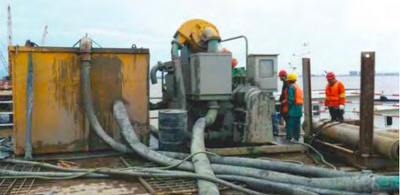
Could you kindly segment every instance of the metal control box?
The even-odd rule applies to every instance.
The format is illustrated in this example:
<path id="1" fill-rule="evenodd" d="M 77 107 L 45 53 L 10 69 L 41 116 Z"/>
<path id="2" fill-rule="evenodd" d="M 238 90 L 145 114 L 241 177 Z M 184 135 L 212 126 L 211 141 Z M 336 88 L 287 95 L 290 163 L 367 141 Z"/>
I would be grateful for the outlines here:
<path id="1" fill-rule="evenodd" d="M 185 72 L 187 80 L 184 82 L 191 82 L 187 84 L 187 98 L 194 100 L 225 100 L 230 99 L 232 91 L 232 87 L 231 64 L 232 58 L 231 54 L 217 53 L 197 53 L 190 56 L 190 60 L 189 71 Z"/>
<path id="2" fill-rule="evenodd" d="M 259 87 L 260 89 L 273 92 L 273 91 L 277 91 L 277 68 L 278 58 L 277 60 L 278 55 L 262 55 L 259 54 L 255 55 L 249 55 L 248 57 L 247 74 L 247 80 L 251 85 Z"/>

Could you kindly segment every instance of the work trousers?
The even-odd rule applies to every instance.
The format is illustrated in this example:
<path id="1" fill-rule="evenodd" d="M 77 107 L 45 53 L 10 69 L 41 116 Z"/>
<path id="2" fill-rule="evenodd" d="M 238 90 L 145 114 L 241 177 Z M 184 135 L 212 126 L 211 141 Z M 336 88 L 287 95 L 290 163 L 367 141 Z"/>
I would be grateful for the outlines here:
<path id="1" fill-rule="evenodd" d="M 279 133 L 279 118 L 277 112 L 274 112 L 272 115 L 273 129 L 273 133 L 274 135 L 278 135 Z"/>
<path id="2" fill-rule="evenodd" d="M 344 110 L 340 110 L 339 107 L 329 107 L 329 111 L 331 118 L 332 121 L 335 121 L 344 122 Z"/>
<path id="3" fill-rule="evenodd" d="M 289 117 L 291 116 L 287 117 L 286 130 L 286 139 L 291 140 L 293 138 L 298 141 L 300 137 L 301 119 L 301 117 Z"/>

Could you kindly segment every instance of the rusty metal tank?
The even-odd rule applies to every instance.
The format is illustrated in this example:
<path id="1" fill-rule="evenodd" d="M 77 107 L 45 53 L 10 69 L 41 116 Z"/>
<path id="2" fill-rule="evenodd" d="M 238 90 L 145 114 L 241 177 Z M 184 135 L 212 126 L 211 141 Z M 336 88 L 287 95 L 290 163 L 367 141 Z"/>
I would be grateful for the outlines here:
<path id="1" fill-rule="evenodd" d="M 24 154 L 26 127 L 27 122 L 26 114 L 27 82 L 29 55 L 32 55 L 33 73 L 33 101 L 32 124 L 32 145 L 34 154 L 45 153 L 89 151 L 104 149 L 108 148 L 95 134 L 91 129 L 88 121 L 85 116 L 81 92 L 79 48 L 57 47 L 9 47 L 12 77 L 13 81 L 14 123 L 13 135 L 15 139 L 14 146 L 14 151 L 16 155 Z M 148 92 L 149 49 L 123 48 L 93 48 L 91 73 L 92 99 L 98 119 L 108 134 L 118 141 L 123 142 L 117 125 L 112 114 L 112 105 L 115 100 L 122 99 L 126 104 L 127 111 L 132 122 L 135 126 L 136 133 L 140 135 L 143 143 L 148 142 Z"/>

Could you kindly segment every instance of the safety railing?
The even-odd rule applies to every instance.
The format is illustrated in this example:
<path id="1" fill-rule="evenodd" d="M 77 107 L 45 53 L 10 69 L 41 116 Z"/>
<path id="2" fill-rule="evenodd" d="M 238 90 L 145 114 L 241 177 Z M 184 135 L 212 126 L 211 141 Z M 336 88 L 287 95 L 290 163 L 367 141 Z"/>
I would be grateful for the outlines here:
<path id="1" fill-rule="evenodd" d="M 375 96 L 383 96 L 396 97 L 400 97 L 400 94 L 396 93 L 390 94 L 392 93 L 374 93 Z M 360 92 L 358 91 L 349 91 L 351 92 L 346 92 L 346 94 L 359 95 L 360 95 Z M 320 91 L 320 92 L 317 93 L 319 94 L 325 94 L 325 92 L 324 91 Z"/>
<path id="2" fill-rule="evenodd" d="M 383 103 L 378 102 L 374 103 L 374 105 L 381 106 L 395 107 L 399 108 L 397 107 L 400 107 L 400 104 L 396 103 L 398 104 L 384 103 Z M 355 101 L 345 101 L 346 104 L 351 104 L 355 105 L 360 103 L 356 101 Z M 325 102 L 323 101 L 313 101 L 312 104 L 322 104 Z"/>
<path id="3" fill-rule="evenodd" d="M 385 116 L 389 117 L 400 118 L 400 116 L 398 115 L 392 115 L 380 113 L 374 113 L 374 115 L 379 116 L 383 116 L 387 117 Z M 321 110 L 315 110 L 312 112 L 317 113 L 329 113 L 329 110 L 319 109 Z M 352 110 L 347 110 L 344 112 L 348 113 L 348 112 L 360 114 L 360 111 Z"/>

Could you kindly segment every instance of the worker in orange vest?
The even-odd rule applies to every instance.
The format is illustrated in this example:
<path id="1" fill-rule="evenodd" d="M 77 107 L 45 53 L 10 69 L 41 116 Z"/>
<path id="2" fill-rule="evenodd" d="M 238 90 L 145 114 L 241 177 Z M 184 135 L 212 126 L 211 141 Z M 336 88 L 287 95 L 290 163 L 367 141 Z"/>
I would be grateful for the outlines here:
<path id="1" fill-rule="evenodd" d="M 292 73 L 288 75 L 287 80 L 289 87 L 285 90 L 284 94 L 284 98 L 285 97 L 283 101 L 284 105 L 284 109 L 288 109 L 287 115 L 286 132 L 286 139 L 288 140 L 295 141 L 299 141 L 300 135 L 301 122 L 302 112 L 302 108 L 304 104 L 303 97 L 303 92 L 296 82 L 297 80 L 297 75 L 296 75 Z"/>
<path id="2" fill-rule="evenodd" d="M 345 101 L 345 88 L 343 84 L 340 81 L 336 80 L 335 75 L 333 72 L 328 72 L 326 76 L 328 83 L 325 89 L 326 98 L 324 103 L 329 109 L 330 116 L 332 121 L 336 121 L 343 122 L 344 120 L 344 116 L 343 118 L 344 113 Z"/>

